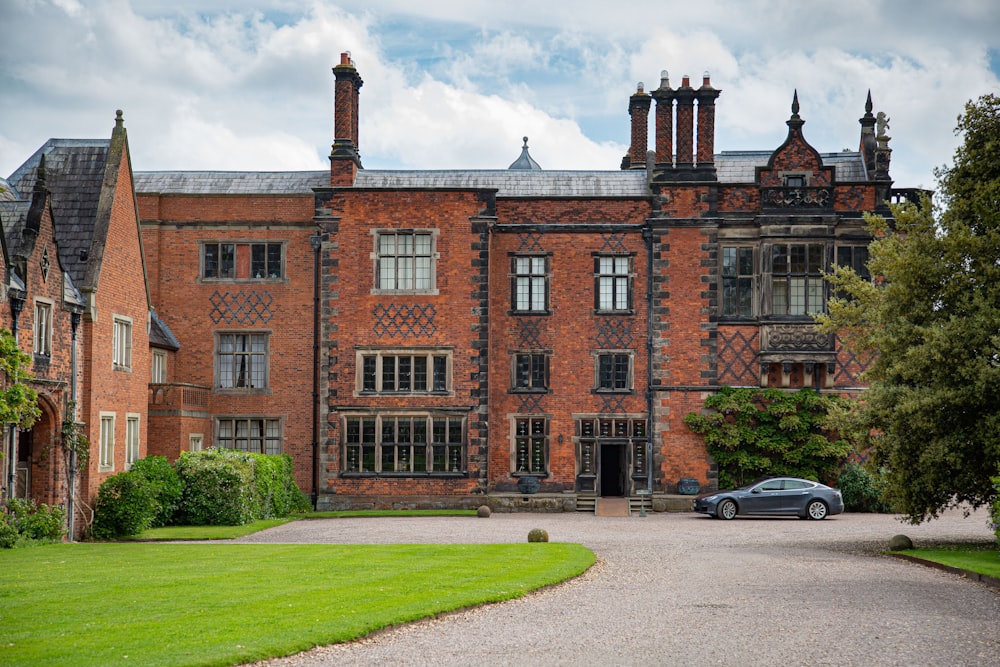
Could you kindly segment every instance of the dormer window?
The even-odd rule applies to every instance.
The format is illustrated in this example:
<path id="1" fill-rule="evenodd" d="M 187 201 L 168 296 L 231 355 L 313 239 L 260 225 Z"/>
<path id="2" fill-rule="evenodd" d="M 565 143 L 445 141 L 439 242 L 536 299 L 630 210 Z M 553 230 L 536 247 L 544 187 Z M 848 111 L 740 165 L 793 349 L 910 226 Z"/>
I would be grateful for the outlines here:
<path id="1" fill-rule="evenodd" d="M 783 183 L 784 187 L 792 188 L 795 187 L 805 187 L 807 184 L 805 175 L 787 175 L 783 177 Z"/>

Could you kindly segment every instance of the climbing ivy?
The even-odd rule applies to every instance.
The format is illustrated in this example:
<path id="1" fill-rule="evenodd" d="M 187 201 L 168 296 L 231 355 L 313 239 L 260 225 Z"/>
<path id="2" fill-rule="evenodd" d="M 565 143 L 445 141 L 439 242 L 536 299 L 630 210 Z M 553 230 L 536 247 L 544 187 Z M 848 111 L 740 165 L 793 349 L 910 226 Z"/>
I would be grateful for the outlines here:
<path id="1" fill-rule="evenodd" d="M 852 442 L 831 431 L 831 415 L 844 410 L 849 399 L 820 393 L 810 389 L 789 392 L 778 389 L 736 388 L 724 387 L 705 401 L 705 412 L 687 414 L 683 421 L 694 432 L 703 437 L 709 453 L 717 463 L 720 487 L 729 488 L 742 485 L 764 475 L 789 475 L 821 481 L 833 481 L 852 448 Z"/>

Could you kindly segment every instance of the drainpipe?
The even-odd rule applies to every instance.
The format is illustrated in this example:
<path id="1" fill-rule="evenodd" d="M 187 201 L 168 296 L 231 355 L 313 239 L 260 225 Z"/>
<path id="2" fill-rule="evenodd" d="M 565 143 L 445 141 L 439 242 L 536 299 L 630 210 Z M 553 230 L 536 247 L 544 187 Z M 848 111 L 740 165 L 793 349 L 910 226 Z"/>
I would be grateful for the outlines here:
<path id="1" fill-rule="evenodd" d="M 320 417 L 319 374 L 320 340 L 320 253 L 322 239 L 318 230 L 308 238 L 314 251 L 313 300 L 313 337 L 312 398 L 313 404 L 312 427 L 312 464 L 313 482 L 312 503 L 315 510 L 317 508 L 320 478 L 319 471 L 319 423 Z"/>
<path id="2" fill-rule="evenodd" d="M 78 312 L 71 312 L 71 371 L 70 398 L 71 414 L 68 415 L 75 427 L 77 411 L 76 407 L 77 395 L 77 334 L 82 315 Z M 75 516 L 75 493 L 77 458 L 75 447 L 70 451 L 68 482 L 67 520 L 68 538 L 70 542 L 74 542 Z"/>
<path id="3" fill-rule="evenodd" d="M 18 450 L 17 427 L 16 423 L 11 423 L 7 435 L 9 442 L 7 449 L 9 453 L 8 464 L 8 470 L 7 501 L 13 499 L 16 491 L 16 474 L 18 458 Z M 10 290 L 10 302 L 12 318 L 11 332 L 15 342 L 19 350 L 18 320 L 25 303 L 25 294 Z"/>
<path id="4" fill-rule="evenodd" d="M 643 238 L 646 244 L 647 264 L 647 292 L 646 296 L 647 318 L 647 388 L 646 392 L 647 404 L 647 476 L 647 488 L 650 493 L 650 499 L 652 502 L 653 480 L 653 465 L 654 461 L 653 452 L 654 431 L 653 426 L 653 379 L 652 375 L 653 365 L 653 324 L 654 320 L 653 309 L 653 247 L 652 230 L 649 225 L 643 228 Z"/>

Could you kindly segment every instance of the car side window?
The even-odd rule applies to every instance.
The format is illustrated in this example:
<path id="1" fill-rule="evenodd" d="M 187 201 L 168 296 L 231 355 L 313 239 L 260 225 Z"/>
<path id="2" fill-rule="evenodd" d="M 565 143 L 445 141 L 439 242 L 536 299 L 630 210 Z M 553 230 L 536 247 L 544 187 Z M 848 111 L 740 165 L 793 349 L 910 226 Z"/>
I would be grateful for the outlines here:
<path id="1" fill-rule="evenodd" d="M 796 490 L 809 488 L 811 485 L 801 481 L 785 480 L 785 490 L 795 489 Z"/>
<path id="2" fill-rule="evenodd" d="M 775 491 L 782 490 L 782 484 L 783 480 L 772 480 L 764 483 L 759 487 L 761 491 Z"/>

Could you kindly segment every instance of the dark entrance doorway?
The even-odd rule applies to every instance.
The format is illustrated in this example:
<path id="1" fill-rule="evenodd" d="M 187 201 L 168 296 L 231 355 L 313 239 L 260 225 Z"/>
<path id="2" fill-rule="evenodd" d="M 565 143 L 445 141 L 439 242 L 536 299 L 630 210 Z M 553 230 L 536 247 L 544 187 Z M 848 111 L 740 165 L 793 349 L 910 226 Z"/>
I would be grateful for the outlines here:
<path id="1" fill-rule="evenodd" d="M 600 443 L 599 480 L 599 495 L 619 497 L 627 495 L 626 476 L 626 448 L 624 443 Z"/>

